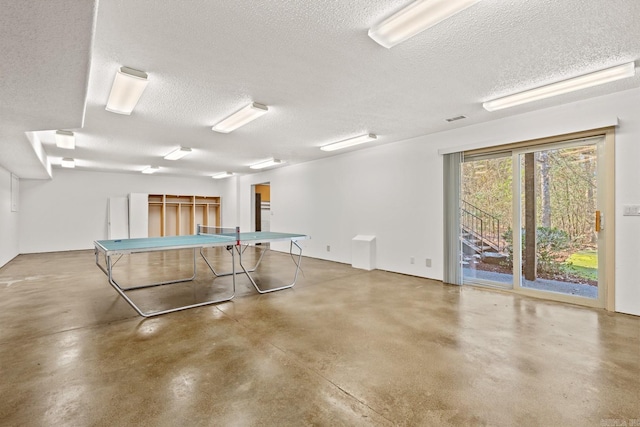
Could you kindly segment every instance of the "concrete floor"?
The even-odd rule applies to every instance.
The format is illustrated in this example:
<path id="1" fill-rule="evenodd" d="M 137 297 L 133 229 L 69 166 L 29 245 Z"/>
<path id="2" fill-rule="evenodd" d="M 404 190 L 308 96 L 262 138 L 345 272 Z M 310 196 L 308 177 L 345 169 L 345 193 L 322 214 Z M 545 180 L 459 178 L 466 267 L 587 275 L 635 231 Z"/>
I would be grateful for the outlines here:
<path id="1" fill-rule="evenodd" d="M 448 286 L 436 281 L 379 271 L 367 272 L 336 263 L 305 258 L 301 277 L 295 288 L 261 296 L 250 288 L 246 277 L 238 276 L 238 294 L 233 301 L 147 319 L 138 316 L 108 284 L 106 276 L 95 265 L 92 251 L 21 255 L 0 269 L 0 426 L 257 426 L 316 425 L 320 426 L 525 425 L 640 425 L 640 318 L 468 287 Z M 161 309 L 179 300 L 204 298 L 211 292 L 228 292 L 230 277 L 213 280 L 199 260 L 200 278 L 194 283 L 137 291 L 132 295 L 148 309 Z M 143 273 L 155 276 L 176 268 L 179 260 L 189 266 L 189 254 L 141 256 L 136 260 L 121 260 L 122 280 L 140 280 Z M 256 278 L 265 286 L 276 286 L 282 275 L 293 271 L 289 255 L 270 253 Z M 215 254 L 215 262 L 223 262 L 225 254 Z"/>

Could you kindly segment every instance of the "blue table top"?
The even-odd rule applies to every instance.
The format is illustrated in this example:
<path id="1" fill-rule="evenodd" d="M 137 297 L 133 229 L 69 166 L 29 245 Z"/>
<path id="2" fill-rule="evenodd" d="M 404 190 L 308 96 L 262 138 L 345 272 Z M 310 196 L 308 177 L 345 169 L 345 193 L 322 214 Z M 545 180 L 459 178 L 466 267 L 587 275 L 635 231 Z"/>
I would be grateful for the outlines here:
<path id="1" fill-rule="evenodd" d="M 97 249 L 107 252 L 140 252 L 158 250 L 181 249 L 232 245 L 236 244 L 236 233 L 225 235 L 190 235 L 158 237 L 126 239 L 104 240 L 99 240 L 94 242 Z M 309 237 L 302 234 L 271 232 L 244 232 L 239 235 L 241 244 L 262 243 L 289 240 L 302 240 Z"/>

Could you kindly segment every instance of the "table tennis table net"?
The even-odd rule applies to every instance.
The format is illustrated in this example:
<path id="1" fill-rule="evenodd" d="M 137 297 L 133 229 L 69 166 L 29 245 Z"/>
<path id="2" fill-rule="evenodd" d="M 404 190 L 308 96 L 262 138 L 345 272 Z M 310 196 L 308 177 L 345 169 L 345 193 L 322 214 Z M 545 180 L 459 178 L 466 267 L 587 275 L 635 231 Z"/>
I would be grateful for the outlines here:
<path id="1" fill-rule="evenodd" d="M 214 226 L 197 225 L 197 235 L 209 235 L 214 236 L 229 237 L 235 240 L 239 240 L 239 228 L 229 228 Z"/>

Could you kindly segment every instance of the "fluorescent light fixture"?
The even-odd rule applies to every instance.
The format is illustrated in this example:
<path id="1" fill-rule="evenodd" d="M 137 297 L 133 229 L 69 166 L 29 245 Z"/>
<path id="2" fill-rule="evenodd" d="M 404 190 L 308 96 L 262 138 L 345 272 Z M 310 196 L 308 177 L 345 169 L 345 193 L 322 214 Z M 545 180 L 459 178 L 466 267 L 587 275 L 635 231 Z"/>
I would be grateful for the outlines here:
<path id="1" fill-rule="evenodd" d="M 222 133 L 228 133 L 240 127 L 265 114 L 268 112 L 268 107 L 264 105 L 255 102 L 250 104 L 226 118 L 212 127 L 212 130 Z"/>
<path id="2" fill-rule="evenodd" d="M 390 48 L 414 36 L 478 2 L 480 0 L 417 0 L 369 29 L 368 35 L 375 41 L 383 47 Z"/>
<path id="3" fill-rule="evenodd" d="M 213 179 L 222 179 L 230 177 L 234 175 L 234 173 L 230 172 L 223 172 L 212 176 Z"/>
<path id="4" fill-rule="evenodd" d="M 261 169 L 269 167 L 286 163 L 287 162 L 278 159 L 274 159 L 273 158 L 251 165 L 250 166 L 251 169 Z"/>
<path id="5" fill-rule="evenodd" d="M 181 147 L 178 148 L 165 156 L 164 159 L 169 160 L 177 160 L 182 158 L 192 152 L 191 148 Z"/>
<path id="6" fill-rule="evenodd" d="M 75 166 L 75 162 L 73 158 L 62 158 L 61 165 L 64 168 L 74 168 Z"/>
<path id="7" fill-rule="evenodd" d="M 321 150 L 326 151 L 332 151 L 341 149 L 364 143 L 377 139 L 377 136 L 374 134 L 365 134 L 359 136 L 333 143 L 320 147 Z"/>
<path id="8" fill-rule="evenodd" d="M 75 138 L 74 133 L 70 131 L 58 130 L 55 134 L 55 139 L 57 147 L 67 149 L 75 149 Z"/>
<path id="9" fill-rule="evenodd" d="M 126 115 L 130 115 L 140 98 L 148 83 L 147 77 L 147 73 L 126 67 L 122 67 L 117 71 L 106 107 L 107 111 Z"/>
<path id="10" fill-rule="evenodd" d="M 635 62 L 629 63 L 595 72 L 525 91 L 482 103 L 483 107 L 489 111 L 494 111 L 519 105 L 526 103 L 543 99 L 603 84 L 625 78 L 632 77 L 635 75 Z"/>
<path id="11" fill-rule="evenodd" d="M 141 171 L 144 174 L 152 174 L 158 171 L 159 171 L 160 168 L 157 166 L 150 166 Z"/>

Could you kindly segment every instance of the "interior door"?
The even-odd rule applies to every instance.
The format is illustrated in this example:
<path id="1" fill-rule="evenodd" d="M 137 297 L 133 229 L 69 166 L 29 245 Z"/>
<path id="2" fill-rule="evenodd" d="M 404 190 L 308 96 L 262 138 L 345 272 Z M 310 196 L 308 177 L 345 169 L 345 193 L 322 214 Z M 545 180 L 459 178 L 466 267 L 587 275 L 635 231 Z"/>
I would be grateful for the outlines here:
<path id="1" fill-rule="evenodd" d="M 128 209 L 129 209 L 127 197 L 110 197 L 108 200 L 108 213 L 107 217 L 108 225 L 108 239 L 124 239 L 129 238 L 129 226 Z"/>
<path id="2" fill-rule="evenodd" d="M 255 226 L 255 231 L 262 231 L 262 226 L 261 228 L 262 221 L 261 212 L 262 214 L 261 207 L 262 201 L 261 195 L 259 192 L 255 192 L 254 209 L 254 215 L 255 221 L 254 228 Z"/>

